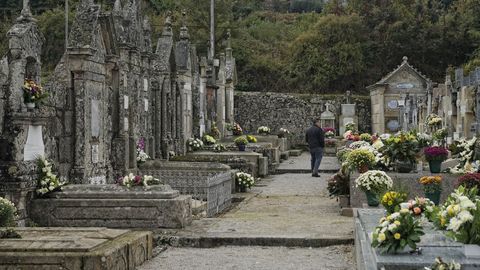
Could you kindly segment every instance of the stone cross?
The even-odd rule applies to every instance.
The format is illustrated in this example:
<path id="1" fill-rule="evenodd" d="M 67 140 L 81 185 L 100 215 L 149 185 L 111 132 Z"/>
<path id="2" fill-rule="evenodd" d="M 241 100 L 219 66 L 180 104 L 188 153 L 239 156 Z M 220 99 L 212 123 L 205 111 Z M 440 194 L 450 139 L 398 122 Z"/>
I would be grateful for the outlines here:
<path id="1" fill-rule="evenodd" d="M 21 16 L 16 20 L 18 21 L 34 21 L 34 20 L 31 13 L 30 7 L 29 0 L 23 0 L 23 7 L 21 12 Z"/>

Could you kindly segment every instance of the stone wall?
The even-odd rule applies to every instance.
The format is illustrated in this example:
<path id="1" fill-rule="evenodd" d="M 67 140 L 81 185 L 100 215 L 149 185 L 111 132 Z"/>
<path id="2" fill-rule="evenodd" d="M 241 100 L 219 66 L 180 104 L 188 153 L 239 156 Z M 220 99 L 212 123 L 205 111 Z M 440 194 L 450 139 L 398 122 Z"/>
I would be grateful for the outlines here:
<path id="1" fill-rule="evenodd" d="M 235 115 L 235 119 L 248 133 L 255 133 L 258 127 L 264 125 L 271 128 L 273 134 L 277 133 L 280 128 L 286 128 L 294 133 L 293 144 L 304 144 L 304 132 L 311 124 L 311 120 L 315 118 L 320 118 L 320 114 L 326 110 L 325 104 L 330 103 L 336 118 L 335 125 L 337 130 L 339 130 L 339 117 L 341 113 L 341 104 L 346 102 L 346 96 L 342 95 L 287 94 L 275 93 L 246 92 L 236 92 L 234 101 Z M 353 96 L 351 102 L 356 104 L 356 114 L 358 118 L 359 131 L 371 132 L 371 118 L 370 99 L 366 96 Z"/>

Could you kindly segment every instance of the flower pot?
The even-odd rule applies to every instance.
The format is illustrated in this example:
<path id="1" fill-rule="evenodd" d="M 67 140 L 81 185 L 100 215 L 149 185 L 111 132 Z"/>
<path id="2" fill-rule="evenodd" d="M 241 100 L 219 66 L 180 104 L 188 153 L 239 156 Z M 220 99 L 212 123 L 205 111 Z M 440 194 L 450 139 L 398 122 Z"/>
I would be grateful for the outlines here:
<path id="1" fill-rule="evenodd" d="M 430 163 L 429 164 L 430 172 L 433 173 L 440 173 L 441 169 L 441 167 L 442 161 L 440 160 L 432 160 L 428 162 Z"/>
<path id="2" fill-rule="evenodd" d="M 350 199 L 349 195 L 340 195 L 338 196 L 339 202 L 339 204 L 341 208 L 345 208 L 350 206 Z"/>
<path id="3" fill-rule="evenodd" d="M 435 205 L 439 205 L 441 192 L 442 191 L 438 190 L 434 192 L 425 192 L 425 197 L 431 200 Z"/>
<path id="4" fill-rule="evenodd" d="M 395 164 L 396 171 L 400 173 L 409 173 L 413 171 L 415 167 L 415 165 L 410 161 L 396 161 Z"/>
<path id="5" fill-rule="evenodd" d="M 241 151 L 245 151 L 246 147 L 246 145 L 238 145 L 238 150 Z"/>
<path id="6" fill-rule="evenodd" d="M 241 186 L 237 185 L 236 187 L 236 191 L 241 193 L 245 193 L 247 191 L 247 187 L 245 186 Z"/>
<path id="7" fill-rule="evenodd" d="M 365 164 L 363 165 L 358 168 L 357 169 L 360 174 L 367 172 L 369 169 L 368 165 Z"/>
<path id="8" fill-rule="evenodd" d="M 35 107 L 35 103 L 31 102 L 27 103 L 25 103 L 26 107 L 29 109 L 34 109 Z"/>
<path id="9" fill-rule="evenodd" d="M 368 206 L 371 206 L 375 207 L 379 205 L 380 203 L 379 195 L 371 191 L 365 191 L 365 192 L 367 199 Z"/>

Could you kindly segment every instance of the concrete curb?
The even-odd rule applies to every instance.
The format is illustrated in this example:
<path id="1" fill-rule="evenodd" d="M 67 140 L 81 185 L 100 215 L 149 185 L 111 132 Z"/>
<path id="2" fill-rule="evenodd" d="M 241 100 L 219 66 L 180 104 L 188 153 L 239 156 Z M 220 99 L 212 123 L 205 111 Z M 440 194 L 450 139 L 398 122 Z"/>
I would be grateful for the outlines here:
<path id="1" fill-rule="evenodd" d="M 314 238 L 264 237 L 260 236 L 256 237 L 249 237 L 217 236 L 177 236 L 155 235 L 154 243 L 167 243 L 172 246 L 177 247 L 211 248 L 222 246 L 253 246 L 298 247 L 314 247 L 312 248 L 340 245 L 351 245 L 355 242 L 353 236 L 341 238 Z M 163 238 L 163 240 L 157 238 L 159 237 Z"/>

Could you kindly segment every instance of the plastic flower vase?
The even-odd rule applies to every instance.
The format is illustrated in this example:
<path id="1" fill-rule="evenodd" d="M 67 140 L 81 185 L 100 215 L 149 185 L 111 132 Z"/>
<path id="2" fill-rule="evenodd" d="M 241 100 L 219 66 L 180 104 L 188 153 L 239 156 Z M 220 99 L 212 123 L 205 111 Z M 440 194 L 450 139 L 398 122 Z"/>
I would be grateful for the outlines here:
<path id="1" fill-rule="evenodd" d="M 238 145 L 238 147 L 239 151 L 245 151 L 246 147 L 246 145 L 245 145 L 241 144 L 243 145 Z"/>
<path id="2" fill-rule="evenodd" d="M 371 191 L 367 190 L 368 191 L 365 191 L 368 206 L 377 207 L 380 203 L 379 195 Z"/>
<path id="3" fill-rule="evenodd" d="M 433 173 L 440 173 L 441 169 L 442 160 L 431 160 L 430 162 L 429 160 L 429 164 L 430 172 Z"/>
<path id="4" fill-rule="evenodd" d="M 435 205 L 439 205 L 441 193 L 441 191 L 439 190 L 432 192 L 425 192 L 425 197 L 432 201 Z"/>

